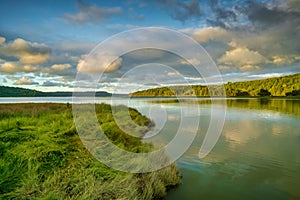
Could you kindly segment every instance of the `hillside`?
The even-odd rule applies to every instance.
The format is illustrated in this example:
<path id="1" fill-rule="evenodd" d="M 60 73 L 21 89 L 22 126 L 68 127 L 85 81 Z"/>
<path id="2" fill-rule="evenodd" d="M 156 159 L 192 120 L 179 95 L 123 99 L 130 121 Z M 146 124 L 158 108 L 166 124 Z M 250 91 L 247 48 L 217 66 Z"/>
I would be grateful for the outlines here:
<path id="1" fill-rule="evenodd" d="M 230 97 L 241 96 L 300 96 L 300 74 L 296 74 L 292 75 L 258 80 L 238 82 L 229 82 L 226 84 L 224 86 L 226 92 L 226 96 L 232 96 Z M 130 96 L 141 97 L 166 96 L 192 96 L 205 97 L 210 96 L 210 93 L 208 87 L 203 85 L 193 85 L 192 87 L 188 86 L 175 86 L 156 88 L 134 92 Z M 214 88 L 220 88 L 220 84 L 215 86 L 211 86 Z M 214 96 L 224 96 L 222 95 L 214 94 Z"/>
<path id="2" fill-rule="evenodd" d="M 69 97 L 73 95 L 73 93 L 71 92 L 43 92 L 35 90 L 21 88 L 13 87 L 0 86 L 0 97 Z M 96 92 L 95 96 L 111 96 L 111 94 L 103 91 L 100 91 Z M 77 95 L 82 96 L 89 96 L 93 93 L 87 92 L 80 92 L 82 93 L 77 93 Z"/>

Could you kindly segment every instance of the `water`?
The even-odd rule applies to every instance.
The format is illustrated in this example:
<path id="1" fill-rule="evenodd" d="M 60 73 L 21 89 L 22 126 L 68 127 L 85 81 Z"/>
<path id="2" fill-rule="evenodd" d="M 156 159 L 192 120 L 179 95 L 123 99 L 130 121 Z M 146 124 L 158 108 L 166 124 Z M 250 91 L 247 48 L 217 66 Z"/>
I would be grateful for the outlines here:
<path id="1" fill-rule="evenodd" d="M 190 114 L 190 120 L 200 119 L 199 128 L 196 138 L 188 150 L 176 163 L 183 177 L 180 186 L 168 192 L 167 199 L 267 199 L 300 199 L 300 99 L 227 99 L 227 111 L 224 125 L 221 136 L 212 151 L 203 159 L 198 158 L 198 152 L 210 122 L 211 104 L 207 99 L 187 99 L 180 103 L 173 99 L 137 99 L 129 100 L 120 98 L 112 102 L 107 98 L 96 98 L 97 102 L 124 104 L 134 107 L 144 114 L 152 118 L 156 124 L 156 129 L 150 133 L 144 141 L 150 141 L 159 146 L 164 146 L 174 137 L 179 126 L 182 114 L 182 107 L 186 107 L 192 111 L 197 101 L 200 109 L 200 114 Z M 0 103 L 11 102 L 72 102 L 71 98 L 60 98 L 46 98 L 14 98 L 9 100 L 5 98 L 0 98 Z"/>
<path id="2" fill-rule="evenodd" d="M 195 100 L 193 99 L 185 99 L 182 104 L 172 99 L 146 99 L 141 102 L 133 102 L 132 105 L 138 108 L 138 110 L 152 118 L 159 127 L 163 127 L 161 132 L 148 140 L 153 142 L 158 146 L 164 146 L 174 137 L 180 125 L 182 107 L 186 106 L 193 111 L 196 100 L 200 108 L 200 115 L 189 116 L 191 120 L 200 119 L 199 130 L 194 141 L 188 150 L 177 162 L 177 164 L 183 177 L 182 182 L 179 187 L 168 192 L 167 199 L 173 200 L 192 199 L 286 199 L 300 199 L 300 99 L 227 99 L 227 111 L 224 125 L 221 136 L 213 149 L 205 158 L 201 159 L 198 156 L 199 150 L 210 122 L 211 108 L 211 102 L 206 99 Z M 163 116 L 167 116 L 168 120 L 164 120 Z M 220 106 L 224 106 L 220 103 L 216 102 Z"/>
<path id="3" fill-rule="evenodd" d="M 267 100 L 263 101 L 255 99 L 247 100 L 228 100 L 228 105 L 226 118 L 222 134 L 212 152 L 202 160 L 197 157 L 202 138 L 200 130 L 195 141 L 187 152 L 176 162 L 183 176 L 181 185 L 177 188 L 172 190 L 168 193 L 167 199 L 279 199 L 300 199 L 300 109 L 300 100 Z M 201 105 L 205 108 L 208 105 Z"/>

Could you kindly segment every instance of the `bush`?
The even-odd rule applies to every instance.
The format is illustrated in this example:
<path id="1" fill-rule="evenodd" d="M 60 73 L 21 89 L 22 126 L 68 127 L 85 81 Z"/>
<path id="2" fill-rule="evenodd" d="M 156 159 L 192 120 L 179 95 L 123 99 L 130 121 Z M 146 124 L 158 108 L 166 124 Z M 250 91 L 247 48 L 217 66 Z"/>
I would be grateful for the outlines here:
<path id="1" fill-rule="evenodd" d="M 271 96 L 271 94 L 268 90 L 262 89 L 258 92 L 259 97 L 260 96 Z"/>

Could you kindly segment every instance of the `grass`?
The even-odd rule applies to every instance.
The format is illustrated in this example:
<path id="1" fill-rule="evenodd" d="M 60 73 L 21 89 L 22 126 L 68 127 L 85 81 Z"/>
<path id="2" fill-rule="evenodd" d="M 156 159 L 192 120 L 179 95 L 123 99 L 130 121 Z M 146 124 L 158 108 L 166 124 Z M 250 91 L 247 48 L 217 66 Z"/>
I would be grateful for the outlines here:
<path id="1" fill-rule="evenodd" d="M 156 199 L 163 198 L 166 194 L 167 189 L 178 184 L 180 180 L 178 170 L 174 164 L 153 173 L 137 174 L 125 173 L 111 169 L 95 159 L 86 149 L 81 142 L 74 125 L 71 106 L 67 104 L 0 104 L 0 199 Z M 140 139 L 126 134 L 117 128 L 111 113 L 111 106 L 104 104 L 96 105 L 97 117 L 106 135 L 117 145 L 127 150 L 138 152 L 142 151 L 147 152 L 153 149 L 153 145 L 142 143 Z M 152 126 L 151 121 L 133 109 L 130 109 L 131 117 L 135 123 L 131 124 L 126 122 L 130 129 L 138 134 L 144 133 L 148 127 Z"/>

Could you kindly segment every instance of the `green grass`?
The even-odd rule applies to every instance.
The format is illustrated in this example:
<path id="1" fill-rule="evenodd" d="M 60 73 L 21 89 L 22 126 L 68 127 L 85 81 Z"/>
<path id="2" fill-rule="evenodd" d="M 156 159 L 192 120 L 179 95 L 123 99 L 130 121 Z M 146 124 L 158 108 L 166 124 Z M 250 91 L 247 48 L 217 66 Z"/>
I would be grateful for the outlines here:
<path id="1" fill-rule="evenodd" d="M 152 173 L 138 174 L 125 173 L 111 169 L 95 159 L 86 149 L 83 145 L 76 131 L 72 115 L 72 108 L 66 104 L 0 104 L 0 199 L 154 199 L 163 198 L 166 194 L 167 188 L 172 187 L 178 184 L 180 180 L 178 169 L 173 165 Z M 111 113 L 111 108 L 109 105 L 101 104 L 96 106 L 97 116 L 102 128 L 107 136 L 117 145 L 127 150 L 135 152 L 147 152 L 153 149 L 153 145 L 142 143 L 140 139 L 126 134 L 117 128 Z M 130 129 L 138 134 L 144 133 L 152 124 L 150 120 L 140 114 L 135 109 L 130 109 L 130 113 L 131 117 L 135 123 L 131 124 L 126 122 Z"/>

